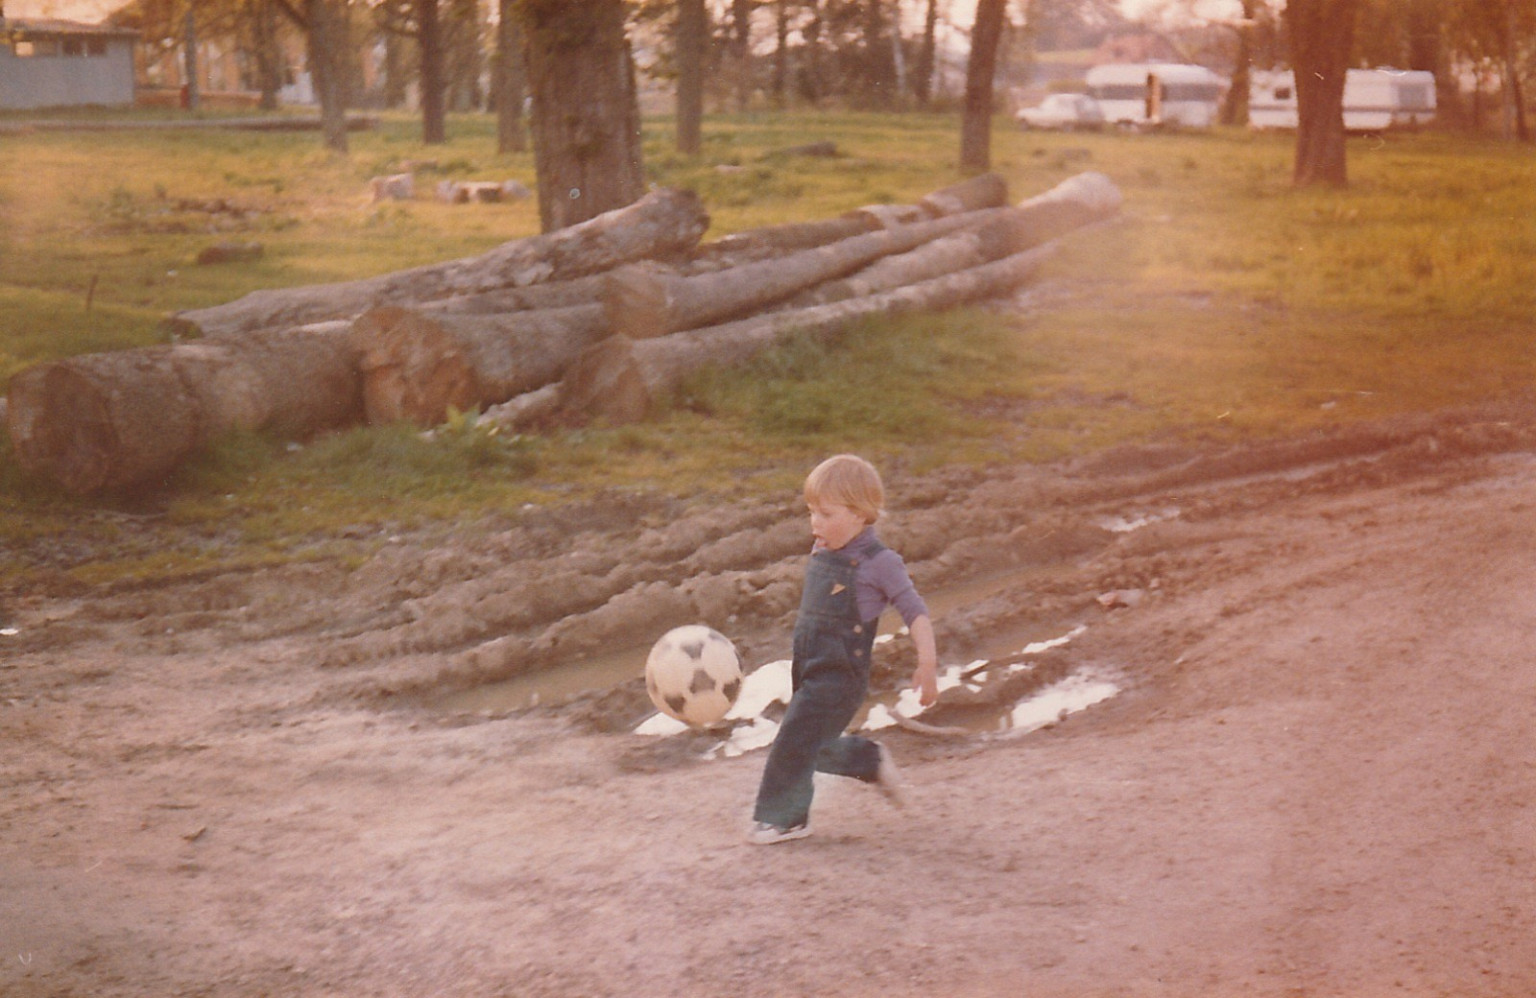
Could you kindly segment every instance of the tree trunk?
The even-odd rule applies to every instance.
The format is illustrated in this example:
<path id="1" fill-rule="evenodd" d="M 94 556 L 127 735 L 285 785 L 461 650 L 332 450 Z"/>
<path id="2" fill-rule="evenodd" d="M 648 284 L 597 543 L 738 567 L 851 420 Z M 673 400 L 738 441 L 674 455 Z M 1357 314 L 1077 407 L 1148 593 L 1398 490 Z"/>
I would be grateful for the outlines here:
<path id="1" fill-rule="evenodd" d="M 524 113 L 524 102 L 526 94 L 526 71 L 522 33 L 514 7 L 517 0 L 499 0 L 499 20 L 497 35 L 494 82 L 498 154 L 526 152 L 527 140 Z"/>
<path id="2" fill-rule="evenodd" d="M 990 143 L 992 123 L 994 81 L 998 45 L 1001 35 L 1007 0 L 978 0 L 974 27 L 972 31 L 961 127 L 960 167 L 963 172 L 978 172 L 990 169 Z"/>
<path id="3" fill-rule="evenodd" d="M 1249 121 L 1249 107 L 1252 75 L 1253 25 L 1259 0 L 1242 0 L 1243 23 L 1235 27 L 1237 46 L 1230 86 L 1221 106 L 1220 121 L 1226 125 L 1246 125 Z"/>
<path id="4" fill-rule="evenodd" d="M 552 233 L 510 241 L 481 255 L 353 281 L 252 292 L 230 303 L 178 313 L 168 321 L 173 330 L 207 336 L 237 335 L 258 329 L 293 326 L 329 319 L 350 319 L 377 305 L 411 304 L 511 287 L 519 287 L 600 273 L 630 261 L 684 253 L 695 245 L 710 223 L 695 193 L 661 188 L 629 206 Z"/>
<path id="5" fill-rule="evenodd" d="M 701 150 L 704 85 L 703 78 L 707 39 L 707 13 L 704 0 L 679 0 L 675 42 L 678 71 L 676 103 L 677 129 L 676 144 L 679 152 L 688 156 L 697 156 Z"/>
<path id="6" fill-rule="evenodd" d="M 1504 5 L 1501 38 L 1501 50 L 1506 116 L 1506 138 L 1512 137 L 1523 144 L 1531 141 L 1527 124 L 1523 91 L 1520 75 L 1521 37 L 1514 3 L 1507 0 Z"/>
<path id="7" fill-rule="evenodd" d="M 331 0 L 305 0 L 305 17 L 308 34 L 307 58 L 316 95 L 320 104 L 323 141 L 327 149 L 344 154 L 348 152 L 345 98 L 337 58 L 344 41 L 338 30 L 337 18 Z"/>
<path id="8" fill-rule="evenodd" d="M 754 79 L 751 45 L 751 11 L 754 0 L 730 0 L 731 31 L 729 48 L 731 56 L 736 108 L 739 113 L 745 113 L 749 108 Z"/>
<path id="9" fill-rule="evenodd" d="M 904 251 L 983 220 L 975 216 L 982 213 L 967 213 L 860 235 L 829 245 L 710 273 L 681 277 L 641 264 L 619 268 L 609 275 L 604 301 L 612 330 L 634 338 L 652 338 L 721 321 L 769 305 L 808 287 L 852 273 L 879 258 Z"/>
<path id="10" fill-rule="evenodd" d="M 925 110 L 929 107 L 933 92 L 933 80 L 936 63 L 936 38 L 938 15 L 938 0 L 927 0 L 923 36 L 914 73 L 914 94 L 919 108 Z"/>
<path id="11" fill-rule="evenodd" d="M 810 18 L 803 31 L 805 53 L 799 89 L 803 98 L 814 107 L 821 102 L 826 90 L 823 79 L 823 66 L 824 62 L 823 41 L 824 20 L 820 0 L 807 0 L 810 13 Z"/>
<path id="12" fill-rule="evenodd" d="M 483 106 L 485 96 L 481 83 L 485 63 L 482 46 L 484 24 L 479 0 L 449 0 L 444 27 L 445 79 L 447 83 L 448 110 L 463 112 L 479 111 Z"/>
<path id="13" fill-rule="evenodd" d="M 1343 117 L 1343 94 L 1358 0 L 1289 0 L 1284 13 L 1288 23 L 1298 107 L 1298 121 L 1293 182 L 1298 186 L 1323 185 L 1347 186 L 1346 150 Z"/>
<path id="14" fill-rule="evenodd" d="M 551 404 L 542 411 L 524 412 L 523 419 L 550 416 L 557 422 L 579 424 L 598 418 L 618 425 L 640 420 L 688 375 L 706 365 L 739 364 L 791 334 L 829 335 L 866 316 L 946 309 L 1007 294 L 1029 279 L 1050 250 L 1040 247 L 968 270 L 881 294 L 802 309 L 772 313 L 712 327 L 642 341 L 616 334 L 588 350 L 567 372 L 557 392 L 544 391 L 542 398 Z"/>
<path id="15" fill-rule="evenodd" d="M 176 466 L 219 434 L 235 429 L 266 430 L 302 437 L 327 428 L 355 423 L 362 413 L 358 358 L 348 342 L 349 324 L 336 322 L 283 331 L 265 331 L 240 340 L 202 341 L 80 356 L 28 368 L 10 380 L 7 426 L 20 466 L 77 494 L 126 491 L 158 485 Z"/>
<path id="16" fill-rule="evenodd" d="M 255 76 L 260 95 L 258 107 L 263 110 L 275 110 L 278 105 L 278 93 L 282 84 L 281 62 L 282 58 L 278 35 L 277 13 L 273 0 L 250 0 L 246 9 L 251 37 L 251 54 L 255 67 Z"/>
<path id="17" fill-rule="evenodd" d="M 381 0 L 376 15 L 385 26 L 383 32 L 384 58 L 381 70 L 383 75 L 381 86 L 383 106 L 387 108 L 396 108 L 405 106 L 409 79 L 412 71 L 411 39 L 397 27 L 407 19 L 405 12 L 411 0 Z"/>
<path id="18" fill-rule="evenodd" d="M 420 96 L 422 120 L 422 140 L 424 144 L 441 144 L 446 142 L 446 107 L 443 33 L 439 15 L 438 0 L 415 0 L 420 65 L 419 70 Z"/>
<path id="19" fill-rule="evenodd" d="M 640 141 L 640 124 L 633 65 L 624 31 L 623 0 L 524 0 L 521 7 L 529 48 L 529 72 L 533 95 L 533 128 L 541 224 L 546 234 L 635 202 L 645 192 Z"/>
<path id="20" fill-rule="evenodd" d="M 200 108 L 200 88 L 198 62 L 198 40 L 196 26 L 195 8 L 189 4 L 184 16 L 184 27 L 183 48 L 184 52 L 185 98 L 184 108 L 194 112 Z"/>
<path id="21" fill-rule="evenodd" d="M 428 427 L 445 422 L 451 409 L 470 411 L 499 403 L 558 380 L 580 353 L 608 334 L 602 305 L 588 304 L 564 308 L 495 315 L 469 315 L 387 306 L 367 311 L 353 324 L 353 346 L 361 355 L 362 395 L 365 417 L 373 425 L 407 420 Z"/>
<path id="22" fill-rule="evenodd" d="M 786 106 L 787 100 L 789 54 L 789 0 L 775 0 L 776 33 L 771 91 L 774 108 L 782 110 Z"/>

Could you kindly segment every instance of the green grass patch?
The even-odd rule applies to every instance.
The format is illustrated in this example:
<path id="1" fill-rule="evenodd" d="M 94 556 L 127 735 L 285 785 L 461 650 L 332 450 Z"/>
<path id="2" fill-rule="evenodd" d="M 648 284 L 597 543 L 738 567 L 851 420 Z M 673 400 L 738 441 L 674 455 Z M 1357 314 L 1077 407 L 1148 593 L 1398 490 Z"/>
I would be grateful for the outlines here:
<path id="1" fill-rule="evenodd" d="M 390 531 L 517 515 L 521 508 L 616 489 L 654 489 L 719 498 L 794 490 L 804 471 L 831 450 L 857 450 L 908 469 L 959 461 L 1047 460 L 1129 441 L 1176 438 L 1233 441 L 1529 392 L 1536 366 L 1528 319 L 1536 305 L 1528 262 L 1536 253 L 1536 197 L 1524 150 L 1509 145 L 1431 134 L 1349 140 L 1349 189 L 1297 191 L 1291 187 L 1291 138 L 1236 130 L 1161 135 L 1020 133 L 998 120 L 993 165 L 1021 200 L 1087 169 L 1106 173 L 1126 196 L 1120 220 L 1067 238 L 1022 306 L 862 322 L 834 341 L 800 337 L 735 370 L 701 372 L 646 424 L 498 438 L 466 414 L 428 440 L 409 427 L 361 429 L 298 444 L 248 434 L 218 442 L 147 505 L 72 498 L 23 477 L 0 440 L 0 541 L 20 554 L 0 568 L 0 586 L 46 561 L 87 582 L 296 558 L 337 557 L 336 536 L 362 543 Z M 414 118 L 386 115 L 376 131 L 353 133 L 348 157 L 326 154 L 314 133 L 166 132 L 32 132 L 0 142 L 0 378 L 43 360 L 159 342 L 168 312 L 227 301 L 254 289 L 347 279 L 468 255 L 538 230 L 536 204 L 442 205 L 423 189 L 412 202 L 370 203 L 366 180 L 416 161 L 422 188 L 444 179 L 534 180 L 531 155 L 497 155 L 492 118 L 454 116 L 447 145 L 423 147 Z M 710 117 L 699 157 L 677 154 L 669 118 L 644 123 L 647 179 L 698 190 L 712 217 L 710 237 L 762 225 L 827 217 L 867 204 L 909 202 L 958 179 L 954 116 L 792 113 Z M 199 249 L 224 240 L 262 242 L 260 261 L 195 266 Z M 833 157 L 790 156 L 784 150 L 819 140 L 836 144 Z"/>

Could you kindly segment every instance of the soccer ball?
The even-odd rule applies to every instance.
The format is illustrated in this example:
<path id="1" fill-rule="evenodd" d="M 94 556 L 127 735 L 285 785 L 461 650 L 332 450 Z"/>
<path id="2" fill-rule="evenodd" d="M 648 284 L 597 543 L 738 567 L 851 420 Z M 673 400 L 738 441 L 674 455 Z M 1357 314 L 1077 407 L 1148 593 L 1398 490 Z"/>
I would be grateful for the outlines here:
<path id="1" fill-rule="evenodd" d="M 656 707 L 671 717 L 695 726 L 707 726 L 720 720 L 730 709 L 741 690 L 742 674 L 738 653 L 729 639 L 705 625 L 693 624 L 676 628 L 663 635 L 650 650 L 645 667 L 647 690 Z"/>

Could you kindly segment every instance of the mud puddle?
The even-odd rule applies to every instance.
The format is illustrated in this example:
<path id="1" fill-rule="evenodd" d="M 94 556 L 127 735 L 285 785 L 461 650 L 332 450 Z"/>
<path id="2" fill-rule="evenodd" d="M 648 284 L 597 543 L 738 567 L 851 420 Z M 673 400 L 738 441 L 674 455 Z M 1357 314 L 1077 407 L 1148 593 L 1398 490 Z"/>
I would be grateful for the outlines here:
<path id="1" fill-rule="evenodd" d="M 497 714 L 560 702 L 570 698 L 606 690 L 642 676 L 650 645 L 633 645 L 607 653 L 572 660 L 557 667 L 449 693 L 430 701 L 428 709 L 453 714 Z M 1037 567 L 999 573 L 925 594 L 925 598 L 935 619 L 942 619 L 947 612 L 1023 586 L 1045 575 L 1048 570 Z M 1026 630 L 1006 632 L 992 636 L 981 653 L 991 658 L 1004 658 L 1038 637 L 1038 626 Z M 877 642 L 889 641 L 901 631 L 899 618 L 889 612 L 883 617 Z M 757 671 L 751 663 L 743 663 L 744 672 Z"/>
<path id="2" fill-rule="evenodd" d="M 926 726 L 921 719 L 925 711 L 913 689 L 875 697 L 853 726 L 859 731 L 871 732 L 915 724 L 929 733 L 944 736 L 1019 737 L 1118 695 L 1120 685 L 1103 670 L 1086 669 L 1069 675 L 1017 701 L 994 704 L 989 709 L 973 712 L 960 725 Z M 722 723 L 713 730 L 720 740 L 702 754 L 707 758 L 731 758 L 772 744 L 779 724 L 767 714 L 788 704 L 792 691 L 789 660 L 779 660 L 762 666 L 747 675 L 741 695 Z M 1065 645 L 1088 630 L 1081 625 L 1058 637 L 1012 648 L 999 662 L 985 660 L 944 668 L 939 679 L 940 695 L 957 688 L 978 694 L 987 682 L 1034 668 L 1026 659 Z M 636 727 L 635 734 L 666 738 L 690 732 L 690 726 L 658 712 Z"/>

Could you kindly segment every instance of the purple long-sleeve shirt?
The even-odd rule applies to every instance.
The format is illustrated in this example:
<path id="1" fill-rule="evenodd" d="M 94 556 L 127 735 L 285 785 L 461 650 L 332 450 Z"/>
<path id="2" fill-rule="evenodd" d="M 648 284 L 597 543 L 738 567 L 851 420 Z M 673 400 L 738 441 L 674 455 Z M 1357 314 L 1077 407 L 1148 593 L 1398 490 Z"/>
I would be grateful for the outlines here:
<path id="1" fill-rule="evenodd" d="M 911 580 L 900 555 L 890 548 L 885 548 L 871 557 L 865 557 L 866 553 L 878 543 L 874 527 L 865 528 L 841 549 L 843 553 L 857 558 L 855 597 L 861 619 L 867 622 L 877 619 L 887 607 L 894 607 L 906 625 L 910 626 L 917 617 L 929 614 L 926 605 Z"/>

